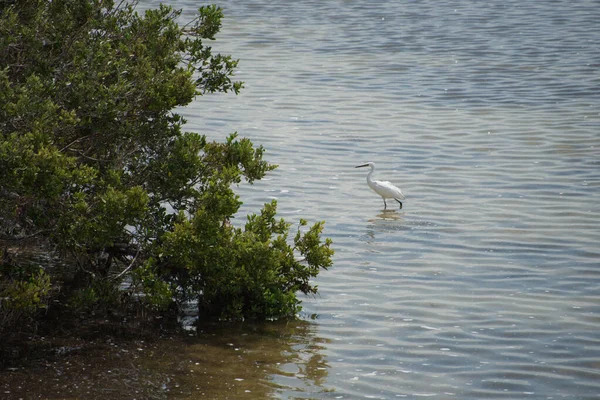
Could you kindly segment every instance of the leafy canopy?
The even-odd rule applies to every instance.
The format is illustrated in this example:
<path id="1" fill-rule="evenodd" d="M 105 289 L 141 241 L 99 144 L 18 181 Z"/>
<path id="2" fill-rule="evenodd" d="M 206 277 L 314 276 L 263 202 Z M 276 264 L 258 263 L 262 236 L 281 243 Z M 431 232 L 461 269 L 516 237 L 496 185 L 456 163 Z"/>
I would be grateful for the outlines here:
<path id="1" fill-rule="evenodd" d="M 140 15 L 132 5 L 105 0 L 21 0 L 0 2 L 0 241 L 9 244 L 0 265 L 0 298 L 28 293 L 41 307 L 60 291 L 60 298 L 90 299 L 88 309 L 101 301 L 136 302 L 158 310 L 196 300 L 202 314 L 224 318 L 271 318 L 294 315 L 300 308 L 296 292 L 316 293 L 310 279 L 331 265 L 331 241 L 321 241 L 322 222 L 308 228 L 304 220 L 294 238 L 288 238 L 289 224 L 275 218 L 276 202 L 266 204 L 260 215 L 250 215 L 244 227 L 233 227 L 229 222 L 242 204 L 232 187 L 245 181 L 252 183 L 276 167 L 263 160 L 264 149 L 233 133 L 223 142 L 209 142 L 203 134 L 182 131 L 185 120 L 174 111 L 199 96 L 217 92 L 239 92 L 243 84 L 231 79 L 238 62 L 227 55 L 215 54 L 209 44 L 220 30 L 223 13 L 217 5 L 199 7 L 197 18 L 182 27 L 177 22 L 180 12 L 164 5 Z M 55 248 L 61 261 L 45 272 L 24 273 L 28 263 L 11 256 L 11 250 L 28 247 L 33 242 Z M 116 290 L 126 282 L 129 291 Z"/>

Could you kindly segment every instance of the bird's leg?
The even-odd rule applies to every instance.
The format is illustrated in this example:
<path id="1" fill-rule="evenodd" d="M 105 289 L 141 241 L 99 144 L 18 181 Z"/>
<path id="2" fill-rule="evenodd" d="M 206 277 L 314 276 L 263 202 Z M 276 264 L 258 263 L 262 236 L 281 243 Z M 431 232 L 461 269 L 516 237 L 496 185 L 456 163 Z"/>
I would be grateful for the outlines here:
<path id="1" fill-rule="evenodd" d="M 395 200 L 400 204 L 399 209 L 402 209 L 403 205 L 402 202 L 396 199 Z"/>
<path id="2" fill-rule="evenodd" d="M 385 199 L 386 198 L 383 198 L 384 204 L 384 210 L 387 209 L 387 205 Z"/>

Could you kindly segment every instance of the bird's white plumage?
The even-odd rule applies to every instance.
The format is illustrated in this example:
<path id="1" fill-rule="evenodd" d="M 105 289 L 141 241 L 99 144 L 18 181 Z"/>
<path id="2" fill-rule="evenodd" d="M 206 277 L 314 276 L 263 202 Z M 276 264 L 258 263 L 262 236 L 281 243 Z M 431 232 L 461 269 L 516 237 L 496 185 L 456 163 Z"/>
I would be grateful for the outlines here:
<path id="1" fill-rule="evenodd" d="M 405 198 L 400 189 L 392 184 L 388 181 L 368 180 L 368 183 L 372 190 L 373 190 L 377 193 L 384 198 L 392 198 L 401 200 Z"/>
<path id="2" fill-rule="evenodd" d="M 383 198 L 385 207 L 388 207 L 384 199 L 394 199 L 400 203 L 400 208 L 402 208 L 402 203 L 399 201 L 405 199 L 405 197 L 401 191 L 401 189 L 397 187 L 388 181 L 381 181 L 372 179 L 372 175 L 375 170 L 375 165 L 372 161 L 362 165 L 357 166 L 356 168 L 364 167 L 369 166 L 371 169 L 367 177 L 367 182 L 370 188 L 378 194 Z"/>

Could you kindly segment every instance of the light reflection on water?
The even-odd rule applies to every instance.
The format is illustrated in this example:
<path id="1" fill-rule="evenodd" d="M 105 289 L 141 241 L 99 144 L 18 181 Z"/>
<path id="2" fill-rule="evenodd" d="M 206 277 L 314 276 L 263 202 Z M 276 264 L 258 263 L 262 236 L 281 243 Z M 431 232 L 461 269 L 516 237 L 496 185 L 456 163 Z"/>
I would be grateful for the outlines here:
<path id="1" fill-rule="evenodd" d="M 438 399 L 563 398 L 594 399 L 600 392 L 600 224 L 600 27 L 600 8 L 596 2 L 352 1 L 223 1 L 225 25 L 213 48 L 240 59 L 239 78 L 247 84 L 241 95 L 204 96 L 183 111 L 190 129 L 219 141 L 234 130 L 267 148 L 266 159 L 281 166 L 262 182 L 238 188 L 245 203 L 235 224 L 273 198 L 278 199 L 280 214 L 291 222 L 304 218 L 327 221 L 325 235 L 335 240 L 335 266 L 318 277 L 320 296 L 304 299 L 305 315 L 317 315 L 316 321 L 285 329 L 279 324 L 256 327 L 258 334 L 229 327 L 191 340 L 159 343 L 149 361 L 131 366 L 169 380 L 169 389 L 180 398 L 197 398 L 196 384 L 211 398 L 434 398 Z M 353 167 L 369 160 L 378 163 L 377 179 L 390 180 L 406 193 L 403 209 L 383 212 L 381 199 L 366 186 L 365 173 Z M 176 1 L 188 17 L 199 4 L 189 1 Z M 198 362 L 200 374 L 186 372 L 190 361 Z"/>

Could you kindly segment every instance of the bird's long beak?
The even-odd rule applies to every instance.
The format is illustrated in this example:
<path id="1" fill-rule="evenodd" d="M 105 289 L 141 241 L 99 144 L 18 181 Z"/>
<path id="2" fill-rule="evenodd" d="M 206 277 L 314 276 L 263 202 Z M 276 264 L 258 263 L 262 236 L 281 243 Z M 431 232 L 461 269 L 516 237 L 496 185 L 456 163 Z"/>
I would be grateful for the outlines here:
<path id="1" fill-rule="evenodd" d="M 359 165 L 354 168 L 357 168 L 366 167 L 370 165 L 366 164 L 362 164 L 364 165 Z"/>

